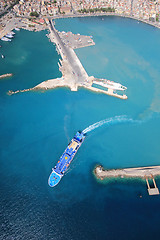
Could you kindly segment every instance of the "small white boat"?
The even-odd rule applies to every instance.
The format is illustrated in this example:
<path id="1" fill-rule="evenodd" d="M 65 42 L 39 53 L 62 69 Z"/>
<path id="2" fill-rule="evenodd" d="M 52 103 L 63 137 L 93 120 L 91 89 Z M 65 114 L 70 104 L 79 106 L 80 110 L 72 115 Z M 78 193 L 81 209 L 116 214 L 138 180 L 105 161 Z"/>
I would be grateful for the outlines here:
<path id="1" fill-rule="evenodd" d="M 13 38 L 13 35 L 9 33 L 4 36 L 8 38 Z"/>
<path id="2" fill-rule="evenodd" d="M 8 34 L 14 35 L 16 34 L 12 31 Z"/>
<path id="3" fill-rule="evenodd" d="M 4 58 L 5 58 L 5 56 L 1 54 L 1 57 Z"/>
<path id="4" fill-rule="evenodd" d="M 1 40 L 3 41 L 7 41 L 5 42 L 10 41 L 12 40 L 10 39 L 9 39 L 6 37 L 2 37 Z"/>
<path id="5" fill-rule="evenodd" d="M 15 28 L 16 31 L 20 31 L 20 29 L 19 28 Z"/>

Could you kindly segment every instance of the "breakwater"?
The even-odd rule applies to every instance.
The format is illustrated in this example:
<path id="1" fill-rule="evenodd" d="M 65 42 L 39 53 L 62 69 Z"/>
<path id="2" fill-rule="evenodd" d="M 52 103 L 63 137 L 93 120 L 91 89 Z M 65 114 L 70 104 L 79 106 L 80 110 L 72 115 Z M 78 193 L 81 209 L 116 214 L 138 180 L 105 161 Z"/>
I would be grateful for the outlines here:
<path id="1" fill-rule="evenodd" d="M 6 93 L 9 95 L 20 93 L 28 92 L 29 91 L 44 90 L 53 89 L 59 87 L 64 87 L 62 86 L 68 87 L 68 85 L 65 85 L 64 79 L 62 78 L 55 78 L 57 79 L 53 79 L 45 81 L 35 86 L 35 87 L 22 90 L 18 90 L 14 91 L 10 90 Z"/>
<path id="2" fill-rule="evenodd" d="M 13 74 L 12 73 L 8 73 L 6 74 L 0 75 L 0 79 L 7 78 L 13 76 Z"/>
<path id="3" fill-rule="evenodd" d="M 130 168 L 119 169 L 105 170 L 104 169 L 102 166 L 98 166 L 94 168 L 94 173 L 97 178 L 103 180 L 109 178 L 117 178 L 121 177 L 122 178 L 126 177 L 127 178 L 141 178 L 146 180 L 148 190 L 148 194 L 151 195 L 159 195 L 159 190 L 156 184 L 154 177 L 160 175 L 160 166 L 150 166 L 146 167 Z M 150 184 L 151 180 L 153 185 L 151 188 Z"/>
<path id="4" fill-rule="evenodd" d="M 110 178 L 125 177 L 131 177 L 144 178 L 154 176 L 160 175 L 160 166 L 154 166 L 144 167 L 132 168 L 116 169 L 108 170 L 104 170 L 102 166 L 97 166 L 94 171 L 96 177 L 102 180 L 106 178 Z"/>
<path id="5" fill-rule="evenodd" d="M 69 79 L 69 81 L 68 81 L 62 77 L 60 78 L 52 79 L 44 81 L 41 83 L 32 88 L 25 89 L 21 90 L 18 90 L 14 91 L 10 90 L 6 93 L 9 95 L 31 91 L 37 91 L 42 90 L 42 91 L 46 90 L 53 89 L 60 87 L 67 87 L 71 89 L 71 91 L 77 91 L 77 85 Z M 102 90 L 91 86 L 89 86 L 92 85 L 92 80 L 94 80 L 94 77 L 88 77 L 88 81 L 91 81 L 91 85 L 80 85 L 80 87 L 83 87 L 89 90 L 97 93 L 101 93 L 118 98 L 126 100 L 127 98 L 127 96 L 125 94 L 121 95 L 116 93 L 112 93 L 114 92 L 109 90 L 111 89 L 104 91 L 106 90 Z"/>

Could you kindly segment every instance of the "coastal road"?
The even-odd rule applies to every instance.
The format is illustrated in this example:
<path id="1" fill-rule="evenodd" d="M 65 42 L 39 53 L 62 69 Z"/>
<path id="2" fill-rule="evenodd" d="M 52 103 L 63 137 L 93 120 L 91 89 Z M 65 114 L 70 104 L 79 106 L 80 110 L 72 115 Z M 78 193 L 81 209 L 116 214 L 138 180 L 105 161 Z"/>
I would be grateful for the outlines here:
<path id="1" fill-rule="evenodd" d="M 62 58 L 66 57 L 66 59 L 71 67 L 72 71 L 72 74 L 77 84 L 83 84 L 86 79 L 88 76 L 86 72 L 80 62 L 78 58 L 72 49 L 64 45 L 64 44 L 55 28 L 52 21 L 50 20 L 49 19 L 50 27 L 56 39 L 58 49 L 59 49 L 62 54 Z"/>

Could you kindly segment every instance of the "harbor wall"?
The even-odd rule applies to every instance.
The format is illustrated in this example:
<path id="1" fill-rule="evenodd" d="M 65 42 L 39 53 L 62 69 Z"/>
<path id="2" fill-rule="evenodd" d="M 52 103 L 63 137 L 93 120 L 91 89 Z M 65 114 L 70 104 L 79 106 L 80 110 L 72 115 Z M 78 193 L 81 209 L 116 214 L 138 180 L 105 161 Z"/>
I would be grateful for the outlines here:
<path id="1" fill-rule="evenodd" d="M 97 166 L 94 170 L 95 176 L 100 179 L 102 180 L 106 178 L 116 178 L 121 177 L 138 178 L 143 178 L 143 179 L 147 178 L 151 178 L 151 177 L 160 175 L 160 166 L 150 166 L 146 167 L 130 168 L 119 169 L 105 170 L 104 169 L 102 166 Z"/>

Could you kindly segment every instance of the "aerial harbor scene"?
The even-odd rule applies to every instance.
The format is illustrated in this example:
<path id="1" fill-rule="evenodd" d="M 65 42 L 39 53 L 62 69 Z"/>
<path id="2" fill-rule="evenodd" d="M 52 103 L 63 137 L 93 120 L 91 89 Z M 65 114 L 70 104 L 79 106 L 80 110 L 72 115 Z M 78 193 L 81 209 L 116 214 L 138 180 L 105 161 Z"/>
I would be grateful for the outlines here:
<path id="1" fill-rule="evenodd" d="M 159 142 L 160 126 L 160 2 L 147 0 L 115 0 L 104 1 L 80 0 L 72 1 L 44 0 L 1 0 L 0 5 L 0 139 L 0 240 L 52 240 L 118 240 L 159 239 L 160 193 L 160 146 Z"/>

